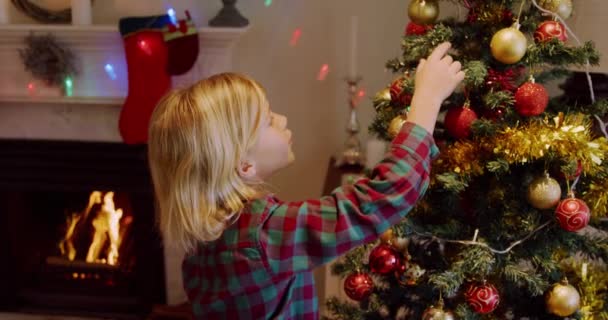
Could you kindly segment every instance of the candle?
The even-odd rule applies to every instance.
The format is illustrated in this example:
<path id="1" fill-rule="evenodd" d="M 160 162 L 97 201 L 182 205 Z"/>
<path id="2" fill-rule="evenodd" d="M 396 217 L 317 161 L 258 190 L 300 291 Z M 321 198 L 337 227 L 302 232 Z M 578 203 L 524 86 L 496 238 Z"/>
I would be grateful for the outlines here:
<path id="1" fill-rule="evenodd" d="M 9 15 L 9 11 L 11 4 L 11 0 L 0 0 L 0 24 L 6 24 L 10 23 Z"/>
<path id="2" fill-rule="evenodd" d="M 72 22 L 73 25 L 89 25 L 92 23 L 91 4 L 91 0 L 71 0 L 71 4 Z"/>
<path id="3" fill-rule="evenodd" d="M 351 16 L 350 27 L 351 34 L 350 35 L 350 66 L 349 75 L 351 79 L 355 79 L 358 76 L 357 71 L 357 46 L 358 24 L 358 16 Z"/>

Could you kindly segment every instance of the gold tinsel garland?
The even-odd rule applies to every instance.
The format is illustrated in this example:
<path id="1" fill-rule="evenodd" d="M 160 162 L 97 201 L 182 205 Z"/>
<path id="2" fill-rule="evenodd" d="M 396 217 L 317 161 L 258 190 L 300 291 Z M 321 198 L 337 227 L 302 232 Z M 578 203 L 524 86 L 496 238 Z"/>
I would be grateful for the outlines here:
<path id="1" fill-rule="evenodd" d="M 589 261 L 579 255 L 576 259 L 570 258 L 562 261 L 562 268 L 568 275 L 568 280 L 578 289 L 581 296 L 581 307 L 580 311 L 582 315 L 582 320 L 608 320 L 608 312 L 604 311 L 605 305 L 608 298 L 608 267 L 604 263 L 596 261 Z"/>
<path id="2" fill-rule="evenodd" d="M 484 173 L 483 163 L 502 159 L 511 164 L 523 164 L 534 161 L 542 160 L 551 155 L 551 161 L 560 160 L 565 162 L 580 161 L 584 173 L 592 176 L 604 170 L 601 165 L 605 158 L 608 151 L 608 144 L 605 138 L 592 139 L 590 131 L 591 124 L 585 115 L 579 114 L 567 115 L 559 125 L 551 125 L 548 121 L 531 123 L 514 127 L 508 127 L 502 130 L 498 134 L 472 141 L 459 141 L 444 149 L 440 158 L 435 163 L 436 172 L 452 172 L 464 175 L 479 175 Z"/>
<path id="3" fill-rule="evenodd" d="M 560 125 L 550 125 L 546 122 L 540 122 L 530 123 L 525 126 L 504 129 L 502 133 L 482 140 L 481 144 L 488 148 L 492 148 L 495 156 L 505 159 L 509 164 L 524 163 L 541 160 L 550 154 L 555 158 L 568 162 L 579 161 L 585 173 L 593 176 L 603 169 L 601 165 L 608 150 L 608 145 L 605 138 L 591 139 L 591 123 L 585 115 L 580 114 L 568 115 Z"/>
<path id="4" fill-rule="evenodd" d="M 557 117 L 552 124 L 549 120 L 541 121 L 536 121 L 512 127 L 506 127 L 494 135 L 473 140 L 458 141 L 444 148 L 440 156 L 433 165 L 434 173 L 438 175 L 449 172 L 467 178 L 482 175 L 487 170 L 485 166 L 488 162 L 501 160 L 505 161 L 510 165 L 527 163 L 537 161 L 572 163 L 580 162 L 584 173 L 585 177 L 603 176 L 607 175 L 606 168 L 602 164 L 606 159 L 608 152 L 608 141 L 603 137 L 593 139 L 591 131 L 591 122 L 586 115 L 578 113 Z M 605 215 L 608 207 L 608 183 L 604 181 L 595 181 L 586 193 L 585 201 L 595 208 L 598 215 Z"/>
<path id="5" fill-rule="evenodd" d="M 602 218 L 608 216 L 608 179 L 594 180 L 588 184 L 587 189 L 583 194 L 582 199 L 590 206 L 591 212 L 593 218 Z"/>

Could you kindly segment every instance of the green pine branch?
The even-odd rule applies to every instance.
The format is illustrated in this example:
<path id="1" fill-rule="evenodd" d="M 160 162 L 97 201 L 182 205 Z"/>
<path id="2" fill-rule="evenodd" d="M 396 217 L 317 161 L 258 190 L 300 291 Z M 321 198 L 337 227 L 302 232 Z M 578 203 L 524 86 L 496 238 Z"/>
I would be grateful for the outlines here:
<path id="1" fill-rule="evenodd" d="M 575 66 L 582 67 L 589 63 L 594 66 L 599 64 L 599 53 L 595 47 L 594 43 L 590 41 L 579 47 L 568 46 L 556 38 L 549 41 L 538 44 L 533 44 L 529 45 L 527 53 L 524 59 L 526 65 L 532 65 L 537 66 L 543 64 L 548 64 L 561 67 L 570 66 Z"/>

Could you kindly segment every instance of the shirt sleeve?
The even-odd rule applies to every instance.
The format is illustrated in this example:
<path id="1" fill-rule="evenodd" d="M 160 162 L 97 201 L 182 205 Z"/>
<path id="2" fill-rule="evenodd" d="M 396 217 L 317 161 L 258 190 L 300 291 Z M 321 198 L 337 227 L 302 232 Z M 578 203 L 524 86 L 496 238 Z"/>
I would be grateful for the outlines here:
<path id="1" fill-rule="evenodd" d="M 262 224 L 259 236 L 260 244 L 265 254 L 270 268 L 275 274 L 287 276 L 300 271 L 311 269 L 334 259 L 359 245 L 373 241 L 388 228 L 402 220 L 428 188 L 431 165 L 431 160 L 438 155 L 438 150 L 431 135 L 424 128 L 406 121 L 397 137 L 392 141 L 389 151 L 385 157 L 372 171 L 370 178 L 361 179 L 350 185 L 344 185 L 336 189 L 329 195 L 318 199 L 294 202 L 283 202 L 278 200 L 271 206 L 267 217 Z"/>

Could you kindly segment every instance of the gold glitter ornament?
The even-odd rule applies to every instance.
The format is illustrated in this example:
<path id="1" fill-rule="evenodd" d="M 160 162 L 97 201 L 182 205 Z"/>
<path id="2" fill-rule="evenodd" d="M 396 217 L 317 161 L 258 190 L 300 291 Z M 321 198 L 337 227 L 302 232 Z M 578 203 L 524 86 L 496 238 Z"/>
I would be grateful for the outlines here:
<path id="1" fill-rule="evenodd" d="M 556 180 L 552 178 L 548 174 L 532 181 L 528 188 L 528 200 L 530 204 L 534 207 L 538 209 L 548 209 L 554 207 L 560 201 L 561 197 L 561 189 L 559 184 Z"/>
<path id="2" fill-rule="evenodd" d="M 557 14 L 563 19 L 567 19 L 571 16 L 573 9 L 573 5 L 571 0 L 538 0 L 538 5 L 547 10 Z"/>
<path id="3" fill-rule="evenodd" d="M 527 40 L 524 34 L 519 29 L 519 25 L 515 24 L 513 26 L 499 30 L 492 38 L 490 45 L 492 54 L 495 59 L 505 64 L 514 64 L 520 61 L 527 51 Z"/>
<path id="4" fill-rule="evenodd" d="M 374 97 L 374 102 L 376 102 L 391 101 L 391 97 L 389 88 L 385 88 L 376 93 L 376 94 Z"/>
<path id="5" fill-rule="evenodd" d="M 454 315 L 451 311 L 447 310 L 448 311 L 444 310 L 444 304 L 442 299 L 440 299 L 436 307 L 432 306 L 426 309 L 423 314 L 422 316 L 422 320 L 454 320 L 456 319 Z"/>
<path id="6" fill-rule="evenodd" d="M 393 230 L 389 228 L 389 229 L 380 235 L 380 240 L 382 243 L 391 244 L 392 240 L 394 239 L 394 235 Z"/>
<path id="7" fill-rule="evenodd" d="M 399 115 L 394 118 L 391 121 L 389 125 L 388 132 L 389 136 L 392 138 L 396 137 L 399 133 L 403 125 L 406 121 L 408 116 L 404 115 Z"/>
<path id="8" fill-rule="evenodd" d="M 554 284 L 545 295 L 546 308 L 549 313 L 562 317 L 566 317 L 572 315 L 580 308 L 581 300 L 579 292 L 571 285 L 568 282 L 565 278 L 562 282 Z"/>
<path id="9" fill-rule="evenodd" d="M 418 24 L 423 25 L 431 24 L 435 22 L 439 14 L 439 6 L 436 0 L 412 0 L 408 7 L 408 15 L 413 22 Z"/>

